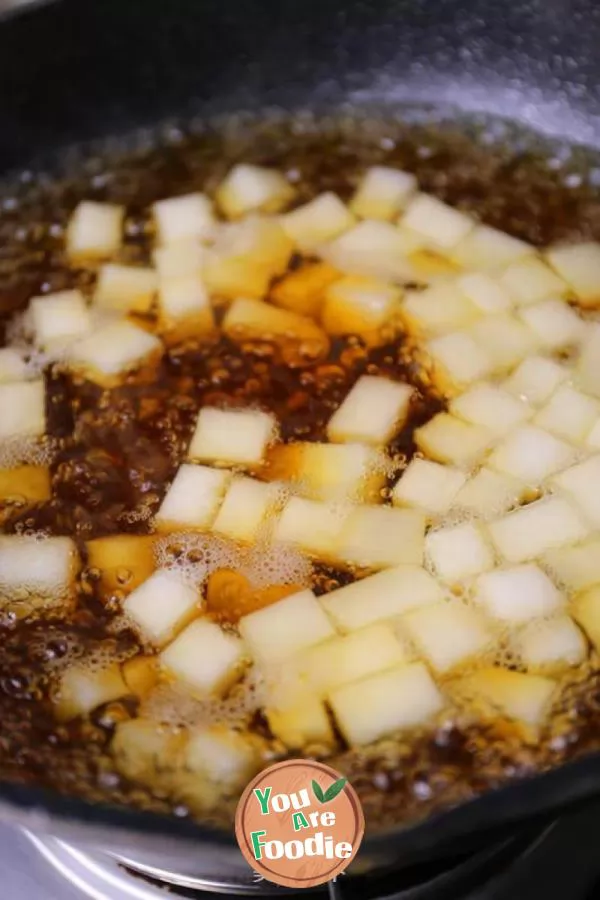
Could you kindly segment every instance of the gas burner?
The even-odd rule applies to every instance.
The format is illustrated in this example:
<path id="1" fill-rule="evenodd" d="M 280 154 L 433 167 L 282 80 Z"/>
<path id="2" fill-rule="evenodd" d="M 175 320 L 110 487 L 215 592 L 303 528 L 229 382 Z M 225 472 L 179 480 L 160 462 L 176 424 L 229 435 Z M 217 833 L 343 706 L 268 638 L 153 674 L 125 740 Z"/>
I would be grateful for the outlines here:
<path id="1" fill-rule="evenodd" d="M 244 895 L 258 897 L 286 896 L 292 898 L 310 895 L 317 900 L 447 900 L 465 896 L 475 889 L 483 889 L 521 860 L 534 852 L 548 837 L 554 829 L 552 825 L 540 830 L 521 832 L 514 836 L 496 841 L 472 852 L 433 862 L 427 862 L 377 877 L 354 876 L 342 877 L 327 887 L 298 893 L 280 888 L 263 881 L 255 881 L 250 872 L 247 880 L 229 881 L 170 872 L 155 866 L 105 853 L 83 850 L 57 839 L 25 832 L 30 842 L 44 859 L 65 882 L 91 900 L 166 900 L 165 890 L 172 899 L 207 900 L 211 897 Z"/>

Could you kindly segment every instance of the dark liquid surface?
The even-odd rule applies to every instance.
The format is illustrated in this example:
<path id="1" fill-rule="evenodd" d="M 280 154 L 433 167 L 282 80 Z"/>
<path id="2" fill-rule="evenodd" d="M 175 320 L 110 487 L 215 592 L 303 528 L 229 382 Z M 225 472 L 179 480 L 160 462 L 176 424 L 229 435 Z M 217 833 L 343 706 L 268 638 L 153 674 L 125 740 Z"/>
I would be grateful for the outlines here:
<path id="1" fill-rule="evenodd" d="M 133 155 L 97 157 L 70 179 L 24 176 L 7 186 L 0 221 L 0 311 L 4 325 L 35 294 L 91 284 L 90 272 L 70 268 L 63 255 L 64 227 L 74 205 L 81 199 L 108 200 L 128 204 L 127 236 L 121 259 L 130 262 L 149 262 L 153 235 L 146 208 L 156 199 L 197 189 L 211 190 L 236 158 L 274 165 L 292 174 L 303 200 L 330 189 L 347 199 L 364 167 L 382 162 L 415 172 L 422 188 L 498 227 L 539 245 L 582 236 L 600 239 L 600 198 L 571 160 L 482 143 L 456 134 L 379 123 L 338 130 L 330 123 L 323 130 L 261 124 L 254 132 L 246 130 L 239 140 L 217 134 L 178 139 Z M 412 457 L 414 428 L 442 408 L 439 398 L 429 395 L 400 343 L 368 351 L 352 338 L 333 344 L 329 359 L 291 369 L 278 358 L 277 348 L 264 344 L 245 353 L 222 337 L 215 345 L 172 347 L 157 368 L 109 391 L 47 369 L 48 431 L 58 447 L 51 466 L 52 500 L 29 507 L 2 508 L 3 531 L 71 535 L 78 541 L 85 565 L 85 540 L 113 534 L 144 534 L 186 450 L 200 405 L 258 406 L 276 413 L 285 440 L 323 440 L 326 422 L 359 375 L 383 373 L 414 383 L 419 389 L 408 424 L 390 448 L 400 465 Z M 5 621 L 0 626 L 0 776 L 96 800 L 111 800 L 168 812 L 169 802 L 121 779 L 115 771 L 108 748 L 115 722 L 136 712 L 133 700 L 96 711 L 90 722 L 57 726 L 49 697 L 52 667 L 75 643 L 83 658 L 100 647 L 126 655 L 138 645 L 134 634 L 110 627 L 120 602 L 84 569 L 79 579 L 77 607 L 67 621 Z M 600 692 L 594 673 L 584 672 L 537 746 L 524 745 L 509 728 L 454 728 L 403 745 L 388 740 L 370 750 L 341 752 L 330 763 L 348 775 L 358 790 L 371 826 L 410 820 L 528 772 L 545 769 L 596 745 L 594 723 Z M 315 588 L 319 593 L 347 580 L 347 573 L 316 566 Z"/>

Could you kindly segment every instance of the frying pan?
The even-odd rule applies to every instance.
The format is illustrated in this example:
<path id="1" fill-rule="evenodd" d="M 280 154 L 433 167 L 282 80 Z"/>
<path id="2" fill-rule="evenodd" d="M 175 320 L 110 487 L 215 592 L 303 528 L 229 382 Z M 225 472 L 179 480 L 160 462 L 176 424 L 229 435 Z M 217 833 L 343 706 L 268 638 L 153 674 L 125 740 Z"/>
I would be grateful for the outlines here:
<path id="1" fill-rule="evenodd" d="M 567 138 L 571 142 L 600 146 L 600 6 L 593 0 L 542 0 L 505 4 L 492 0 L 210 0 L 64 0 L 29 9 L 0 23 L 0 171 L 33 166 L 70 146 L 143 127 L 168 117 L 205 116 L 242 110 L 257 113 L 267 108 L 333 110 L 376 104 L 396 110 L 405 103 L 419 103 L 433 115 L 489 113 L 517 120 L 545 133 Z M 130 857 L 160 859 L 166 867 L 187 866 L 199 875 L 236 873 L 245 867 L 231 837 L 187 822 L 134 811 L 94 805 L 35 789 L 0 782 L 0 816 L 16 824 L 71 840 L 86 841 Z M 600 758 L 592 755 L 554 771 L 509 785 L 414 826 L 367 837 L 356 865 L 364 871 L 404 865 L 463 847 L 493 830 L 512 828 L 518 822 L 553 814 L 600 791 Z"/>

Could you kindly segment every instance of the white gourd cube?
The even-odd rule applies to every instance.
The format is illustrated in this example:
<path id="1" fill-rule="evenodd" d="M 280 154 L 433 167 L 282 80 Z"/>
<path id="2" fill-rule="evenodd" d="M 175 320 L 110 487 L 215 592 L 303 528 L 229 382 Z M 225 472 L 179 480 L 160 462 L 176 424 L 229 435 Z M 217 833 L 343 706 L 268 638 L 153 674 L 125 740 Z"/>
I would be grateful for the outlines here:
<path id="1" fill-rule="evenodd" d="M 5 595 L 4 602 L 10 602 L 10 595 L 24 590 L 33 597 L 47 598 L 58 595 L 66 595 L 72 586 L 79 567 L 79 557 L 74 543 L 69 537 L 49 537 L 41 539 L 33 536 L 11 535 L 1 535 L 0 540 L 0 587 Z"/>
<path id="2" fill-rule="evenodd" d="M 366 220 L 355 225 L 350 229 L 317 249 L 318 255 L 341 272 L 396 282 L 414 280 L 415 276 L 414 269 L 406 255 L 406 240 L 398 229 L 389 223 L 378 221 Z"/>
<path id="3" fill-rule="evenodd" d="M 215 320 L 213 311 L 206 288 L 198 275 L 193 275 L 161 280 L 158 297 L 161 326 L 166 329 L 172 328 L 186 331 L 189 334 L 205 334 L 212 333 L 215 328 Z"/>
<path id="4" fill-rule="evenodd" d="M 587 645 L 582 633 L 570 617 L 565 614 L 546 620 L 531 622 L 513 636 L 512 645 L 522 664 L 530 671 L 557 672 L 582 663 L 587 655 Z"/>
<path id="5" fill-rule="evenodd" d="M 196 588 L 177 572 L 166 570 L 158 570 L 128 595 L 123 604 L 123 610 L 128 618 L 145 639 L 158 646 L 162 646 L 172 640 L 177 634 L 200 611 L 200 595 Z"/>
<path id="6" fill-rule="evenodd" d="M 240 221 L 221 226 L 213 247 L 207 251 L 203 267 L 203 277 L 210 292 L 232 299 L 240 297 L 262 298 L 267 292 L 272 278 L 285 272 L 294 249 L 293 244 L 275 217 L 252 214 Z"/>
<path id="7" fill-rule="evenodd" d="M 305 316 L 318 317 L 324 301 L 324 292 L 328 286 L 341 277 L 341 273 L 328 263 L 321 261 L 304 261 L 300 266 L 289 271 L 274 284 L 269 294 L 269 301 L 277 306 Z"/>
<path id="8" fill-rule="evenodd" d="M 68 350 L 68 359 L 70 367 L 93 381 L 110 386 L 116 383 L 130 371 L 145 363 L 150 364 L 162 356 L 163 346 L 159 339 L 131 322 L 123 320 L 102 327 L 71 345 Z"/>
<path id="9" fill-rule="evenodd" d="M 441 674 L 472 661 L 486 653 L 494 644 L 494 635 L 479 612 L 457 601 L 443 601 L 443 602 L 410 612 L 403 619 L 403 627 L 421 655 L 436 673 Z"/>
<path id="10" fill-rule="evenodd" d="M 532 256 L 510 265 L 500 277 L 500 282 L 508 291 L 518 306 L 525 306 L 532 304 L 551 296 L 561 296 L 566 290 L 566 284 L 542 260 Z"/>
<path id="11" fill-rule="evenodd" d="M 206 529 L 210 527 L 214 520 L 231 478 L 231 472 L 211 468 L 206 466 L 189 464 L 182 464 L 179 469 L 160 506 L 155 518 L 157 528 L 162 531 Z"/>
<path id="12" fill-rule="evenodd" d="M 568 385 L 562 385 L 552 396 L 548 402 L 537 414 L 533 421 L 534 425 L 560 436 L 574 443 L 583 443 L 600 415 L 600 406 L 597 401 L 589 397 Z"/>
<path id="13" fill-rule="evenodd" d="M 27 376 L 27 366 L 20 352 L 10 347 L 0 348 L 0 384 L 12 382 L 25 381 Z"/>
<path id="14" fill-rule="evenodd" d="M 417 188 L 417 181 L 414 175 L 404 171 L 381 166 L 375 166 L 368 169 L 361 179 L 350 203 L 350 209 L 356 216 L 366 219 L 379 219 L 391 221 L 397 217 Z"/>
<path id="15" fill-rule="evenodd" d="M 305 252 L 310 252 L 323 243 L 334 238 L 338 235 L 352 227 L 355 222 L 354 216 L 337 195 L 331 192 L 326 192 L 318 196 L 309 202 L 281 216 L 280 221 L 286 233 L 298 248 Z"/>
<path id="16" fill-rule="evenodd" d="M 600 450 L 600 419 L 597 419 L 587 436 L 585 441 L 585 445 L 595 450 Z"/>
<path id="17" fill-rule="evenodd" d="M 522 499 L 525 493 L 525 486 L 516 479 L 506 474 L 498 472 L 483 466 L 477 473 L 470 478 L 458 492 L 454 498 L 453 507 L 467 511 L 476 516 L 486 519 L 497 516 L 514 506 Z"/>
<path id="18" fill-rule="evenodd" d="M 551 573 L 553 578 L 571 591 L 582 591 L 600 583 L 600 538 L 594 537 L 578 545 L 550 551 L 542 557 L 542 562 Z"/>
<path id="19" fill-rule="evenodd" d="M 409 464 L 394 488 L 392 495 L 392 501 L 395 506 L 403 506 L 414 507 L 422 510 L 430 516 L 440 515 L 448 511 L 454 499 L 465 482 L 467 476 L 458 469 L 415 457 Z"/>
<path id="20" fill-rule="evenodd" d="M 600 399 L 600 324 L 587 322 L 586 334 L 576 366 L 575 371 L 579 387 L 584 391 Z"/>
<path id="21" fill-rule="evenodd" d="M 356 444 L 335 444 L 305 443 L 300 446 L 299 466 L 293 478 L 298 483 L 301 493 L 313 499 L 320 500 L 359 502 L 381 502 L 381 491 L 385 483 L 386 473 L 386 458 L 381 451 L 368 445 Z M 295 451 L 297 445 L 292 445 Z"/>
<path id="22" fill-rule="evenodd" d="M 215 229 L 215 222 L 213 214 L 211 201 L 203 193 L 191 193 L 186 195 L 169 198 L 155 203 L 152 207 L 156 224 L 159 242 L 165 245 L 195 238 L 202 239 L 208 239 L 212 236 Z"/>
<path id="23" fill-rule="evenodd" d="M 400 290 L 393 285 L 376 279 L 348 276 L 335 282 L 326 289 L 321 319 L 326 332 L 333 335 L 356 334 L 360 336 L 368 343 L 374 344 L 381 343 L 386 337 L 385 326 L 392 327 L 399 311 L 401 294 Z"/>
<path id="24" fill-rule="evenodd" d="M 411 332 L 427 334 L 435 334 L 442 333 L 468 325 L 476 320 L 481 313 L 475 305 L 452 283 L 442 282 L 431 286 L 422 291 L 408 291 L 402 306 L 402 317 Z"/>
<path id="25" fill-rule="evenodd" d="M 98 570 L 99 583 L 105 592 L 130 591 L 147 579 L 156 568 L 154 546 L 156 539 L 154 535 L 114 534 L 86 542 L 87 560 L 87 567 Z M 126 580 L 122 577 L 126 574 Z"/>
<path id="26" fill-rule="evenodd" d="M 153 250 L 153 262 L 160 280 L 166 280 L 184 278 L 191 276 L 200 276 L 206 259 L 206 247 L 196 238 L 179 241 L 158 247 Z"/>
<path id="27" fill-rule="evenodd" d="M 340 730 L 351 746 L 358 746 L 372 742 L 397 731 L 424 725 L 444 708 L 445 700 L 423 663 L 412 663 L 345 685 L 331 692 L 329 696 L 329 702 Z"/>
<path id="28" fill-rule="evenodd" d="M 124 207 L 118 205 L 88 201 L 84 201 L 79 204 L 74 211 L 69 221 L 66 234 L 66 246 L 68 255 L 73 258 L 83 257 L 93 259 L 101 259 L 110 257 L 118 251 L 121 245 L 122 239 L 123 222 L 125 213 Z"/>
<path id="29" fill-rule="evenodd" d="M 289 749 L 299 750 L 312 745 L 331 747 L 336 743 L 324 703 L 320 698 L 308 691 L 300 692 L 295 689 L 287 699 L 280 691 L 275 704 L 266 704 L 265 713 L 271 732 Z"/>
<path id="30" fill-rule="evenodd" d="M 421 193 L 412 199 L 400 221 L 401 228 L 414 232 L 430 246 L 444 250 L 453 249 L 474 228 L 474 221 L 469 217 L 431 195 Z"/>
<path id="31" fill-rule="evenodd" d="M 378 569 L 400 565 L 421 565 L 423 558 L 426 517 L 421 511 L 395 508 L 384 506 L 371 506 L 361 505 L 354 508 L 345 523 L 341 533 L 338 551 L 339 558 L 346 563 L 354 566 Z"/>
<path id="32" fill-rule="evenodd" d="M 160 775 L 169 774 L 180 764 L 180 752 L 185 740 L 184 733 L 147 718 L 136 718 L 120 722 L 116 726 L 110 749 L 118 770 L 128 778 L 150 785 L 155 785 Z"/>
<path id="33" fill-rule="evenodd" d="M 216 624 L 202 617 L 189 624 L 168 647 L 162 651 L 159 658 L 162 665 L 172 677 L 182 681 L 198 695 L 222 694 L 241 676 L 246 658 L 244 643 L 236 636 L 226 632 Z"/>
<path id="34" fill-rule="evenodd" d="M 215 195 L 217 203 L 225 215 L 231 219 L 240 217 L 248 213 L 257 211 L 275 213 L 284 208 L 293 198 L 294 190 L 285 177 L 276 169 L 246 164 L 238 164 L 232 168 L 217 190 Z"/>
<path id="35" fill-rule="evenodd" d="M 493 439 L 493 435 L 486 429 L 480 426 L 465 422 L 447 413 L 439 413 L 423 426 L 415 430 L 415 440 L 420 450 L 425 454 L 440 462 L 453 464 L 460 467 L 469 465 L 475 462 L 484 455 L 490 443 Z"/>
<path id="36" fill-rule="evenodd" d="M 524 324 L 532 331 L 543 348 L 550 351 L 561 351 L 578 344 L 582 339 L 585 333 L 585 324 L 576 311 L 563 300 L 554 298 L 549 298 L 520 310 L 519 315 Z"/>
<path id="37" fill-rule="evenodd" d="M 523 401 L 502 388 L 488 383 L 481 383 L 470 388 L 463 394 L 453 399 L 449 406 L 449 410 L 452 414 L 473 424 L 483 426 L 495 435 L 503 435 L 530 417 L 532 409 Z"/>
<path id="38" fill-rule="evenodd" d="M 79 290 L 69 290 L 32 298 L 29 305 L 29 309 L 33 332 L 33 338 L 36 345 L 47 351 L 52 350 L 60 350 L 74 340 L 89 332 L 92 326 L 91 315 L 84 298 Z"/>
<path id="39" fill-rule="evenodd" d="M 525 562 L 540 556 L 551 549 L 579 542 L 587 536 L 588 529 L 576 508 L 563 497 L 552 496 L 541 499 L 522 508 L 513 511 L 503 517 L 489 523 L 488 527 L 491 538 L 499 554 L 506 560 L 513 563 Z"/>
<path id="40" fill-rule="evenodd" d="M 443 581 L 453 583 L 491 569 L 494 564 L 494 556 L 482 527 L 474 523 L 464 523 L 458 525 L 446 527 L 428 533 L 425 542 L 426 555 L 436 575 Z"/>
<path id="41" fill-rule="evenodd" d="M 343 636 L 336 636 L 302 653 L 297 663 L 298 672 L 318 695 L 322 696 L 343 685 L 366 677 L 377 672 L 392 668 L 408 661 L 406 657 L 406 650 L 391 626 L 386 623 L 377 623 Z"/>
<path id="42" fill-rule="evenodd" d="M 490 667 L 476 672 L 464 679 L 463 684 L 468 696 L 485 704 L 490 715 L 497 716 L 498 712 L 509 718 L 517 720 L 530 727 L 536 727 L 542 724 L 548 713 L 556 686 L 553 680 L 543 676 L 523 673 L 498 667 Z"/>
<path id="43" fill-rule="evenodd" d="M 411 385 L 392 381 L 382 376 L 364 375 L 359 378 L 329 421 L 327 428 L 328 439 L 335 442 L 354 442 L 377 445 L 385 444 L 405 423 L 408 417 L 411 399 L 415 391 Z"/>
<path id="44" fill-rule="evenodd" d="M 600 292 L 600 243 L 588 242 L 569 246 L 560 246 L 552 247 L 546 251 L 546 257 L 552 267 L 567 283 L 577 296 L 581 304 L 585 306 L 593 306 L 597 305 Z"/>
<path id="45" fill-rule="evenodd" d="M 459 277 L 456 282 L 457 287 L 483 315 L 494 314 L 508 312 L 513 304 L 510 295 L 498 280 L 483 272 L 471 272 Z"/>
<path id="46" fill-rule="evenodd" d="M 27 464 L 5 469 L 0 468 L 0 501 L 16 502 L 20 504 L 50 500 L 52 495 L 51 473 L 49 467 L 45 465 L 32 465 Z"/>
<path id="47" fill-rule="evenodd" d="M 233 301 L 222 322 L 223 332 L 235 342 L 244 343 L 248 341 L 273 341 L 284 347 L 297 348 L 297 354 L 304 360 L 309 357 L 325 356 L 329 348 L 329 340 L 325 332 L 312 318 L 284 309 L 280 309 L 268 303 L 254 299 L 243 297 Z"/>
<path id="48" fill-rule="evenodd" d="M 474 590 L 475 601 L 493 618 L 508 623 L 521 623 L 537 618 L 551 615 L 563 609 L 565 605 L 565 598 L 545 573 L 536 564 L 524 564 L 515 567 L 500 569 L 480 575 L 475 581 Z"/>
<path id="49" fill-rule="evenodd" d="M 240 633 L 246 642 L 253 659 L 264 666 L 280 663 L 288 659 L 291 655 L 329 638 L 335 633 L 333 627 L 319 602 L 311 590 L 304 590 L 242 617 L 239 622 Z"/>
<path id="50" fill-rule="evenodd" d="M 561 384 L 569 378 L 569 369 L 553 360 L 540 356 L 532 356 L 523 360 L 510 376 L 503 383 L 503 388 L 533 406 L 540 406 L 544 404 Z"/>
<path id="51" fill-rule="evenodd" d="M 570 612 L 579 625 L 583 628 L 586 634 L 597 651 L 600 650 L 600 586 L 596 585 L 575 598 L 571 606 Z"/>
<path id="52" fill-rule="evenodd" d="M 258 761 L 257 746 L 245 735 L 222 726 L 217 725 L 210 727 L 198 727 L 190 731 L 183 756 L 183 765 L 187 771 L 229 788 L 242 788 L 256 768 Z"/>
<path id="53" fill-rule="evenodd" d="M 570 445 L 540 428 L 532 425 L 522 425 L 506 437 L 491 454 L 488 460 L 489 467 L 512 476 L 528 486 L 536 487 L 552 475 L 569 465 L 575 453 Z"/>
<path id="54" fill-rule="evenodd" d="M 441 600 L 444 594 L 440 585 L 425 569 L 415 566 L 398 566 L 372 575 L 333 591 L 320 598 L 321 604 L 337 627 L 344 632 L 348 632 L 363 628 L 373 623 L 395 618 L 413 609 L 435 603 Z"/>
<path id="55" fill-rule="evenodd" d="M 335 558 L 343 525 L 348 515 L 348 509 L 343 505 L 328 504 L 300 497 L 293 497 L 288 500 L 274 529 L 273 538 L 277 542 L 294 544 L 314 556 L 325 559 Z"/>
<path id="56" fill-rule="evenodd" d="M 150 268 L 111 264 L 106 264 L 100 267 L 94 298 L 94 303 L 101 308 L 117 311 L 125 314 L 129 312 L 140 313 L 148 313 L 152 307 L 158 284 L 157 273 Z"/>
<path id="57" fill-rule="evenodd" d="M 200 411 L 188 453 L 191 459 L 243 466 L 257 466 L 261 464 L 268 446 L 276 436 L 277 424 L 275 417 L 271 414 L 256 410 L 243 410 L 239 409 L 223 410 L 211 407 L 204 407 Z"/>
<path id="58" fill-rule="evenodd" d="M 84 665 L 72 665 L 62 674 L 57 688 L 56 697 L 55 715 L 59 721 L 68 721 L 78 717 L 87 715 L 95 709 L 100 706 L 125 696 L 130 693 L 123 679 L 119 665 L 115 663 L 99 670 L 95 670 Z"/>
<path id="59" fill-rule="evenodd" d="M 600 455 L 596 455 L 571 467 L 558 475 L 553 479 L 552 486 L 567 495 L 594 527 L 600 527 Z"/>
<path id="60" fill-rule="evenodd" d="M 283 496 L 283 486 L 275 483 L 268 484 L 243 476 L 236 476 L 230 484 L 212 527 L 213 531 L 238 541 L 251 542 L 257 539 L 268 524 L 273 514 L 279 505 Z"/>
<path id="61" fill-rule="evenodd" d="M 496 315 L 483 318 L 471 326 L 468 333 L 486 356 L 492 360 L 492 367 L 494 371 L 501 371 L 511 369 L 536 350 L 539 345 L 539 341 L 533 331 L 515 317 L 508 315 Z"/>
<path id="62" fill-rule="evenodd" d="M 492 356 L 468 333 L 464 331 L 455 331 L 427 341 L 426 348 L 433 362 L 433 379 L 442 392 L 456 392 L 474 382 L 484 378 L 494 369 L 494 362 Z"/>
<path id="63" fill-rule="evenodd" d="M 519 260 L 534 253 L 534 247 L 501 231 L 486 225 L 478 225 L 453 249 L 452 258 L 467 269 L 487 272 L 500 270 Z"/>
<path id="64" fill-rule="evenodd" d="M 0 383 L 0 441 L 25 437 L 37 437 L 43 435 L 46 426 L 45 403 L 45 386 L 42 380 L 18 382 Z"/>

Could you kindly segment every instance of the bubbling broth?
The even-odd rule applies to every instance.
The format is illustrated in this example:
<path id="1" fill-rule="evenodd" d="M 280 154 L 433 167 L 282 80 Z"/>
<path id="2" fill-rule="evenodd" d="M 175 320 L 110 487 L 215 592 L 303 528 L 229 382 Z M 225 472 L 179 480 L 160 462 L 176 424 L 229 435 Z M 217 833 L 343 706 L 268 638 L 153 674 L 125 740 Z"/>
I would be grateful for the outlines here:
<path id="1" fill-rule="evenodd" d="M 69 177 L 24 175 L 7 185 L 0 224 L 0 301 L 4 346 L 0 354 L 0 715 L 0 775 L 82 797 L 230 825 L 237 798 L 252 774 L 275 760 L 301 755 L 324 759 L 352 779 L 372 829 L 415 820 L 507 782 L 596 749 L 600 626 L 600 455 L 600 325 L 600 202 L 573 156 L 491 145 L 488 135 L 373 120 L 227 123 L 200 136 L 171 130 L 147 147 L 89 157 Z"/>

